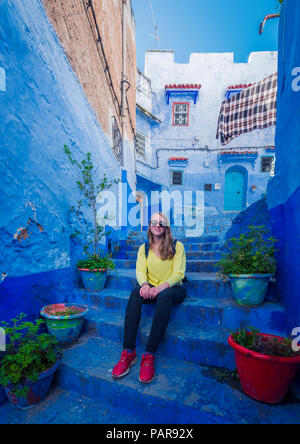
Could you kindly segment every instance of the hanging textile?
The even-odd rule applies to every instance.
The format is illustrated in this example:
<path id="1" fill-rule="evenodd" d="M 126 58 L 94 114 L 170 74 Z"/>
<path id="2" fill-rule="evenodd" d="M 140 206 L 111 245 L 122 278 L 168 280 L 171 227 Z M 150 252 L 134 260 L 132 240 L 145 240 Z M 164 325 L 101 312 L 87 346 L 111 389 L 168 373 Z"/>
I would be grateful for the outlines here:
<path id="1" fill-rule="evenodd" d="M 250 132 L 257 129 L 263 129 L 276 124 L 277 104 L 277 73 L 276 73 L 254 84 L 250 87 L 231 97 L 230 99 L 223 101 L 220 112 L 216 138 L 220 137 L 222 145 L 226 145 L 232 140 L 241 134 Z"/>

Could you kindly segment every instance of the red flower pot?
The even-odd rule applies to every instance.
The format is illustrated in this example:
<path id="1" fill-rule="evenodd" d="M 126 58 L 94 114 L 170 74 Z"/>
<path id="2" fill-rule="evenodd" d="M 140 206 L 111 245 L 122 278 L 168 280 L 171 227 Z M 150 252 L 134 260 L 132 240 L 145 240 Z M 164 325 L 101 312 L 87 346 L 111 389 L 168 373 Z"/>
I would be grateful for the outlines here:
<path id="1" fill-rule="evenodd" d="M 247 395 L 259 401 L 265 402 L 269 404 L 275 404 L 279 403 L 283 400 L 289 389 L 298 370 L 300 363 L 300 356 L 290 357 L 278 357 L 270 356 L 255 352 L 238 345 L 233 339 L 231 335 L 228 339 L 229 345 L 234 349 L 237 369 L 243 390 Z M 261 334 L 264 338 L 273 337 L 280 339 L 284 339 L 273 335 Z"/>

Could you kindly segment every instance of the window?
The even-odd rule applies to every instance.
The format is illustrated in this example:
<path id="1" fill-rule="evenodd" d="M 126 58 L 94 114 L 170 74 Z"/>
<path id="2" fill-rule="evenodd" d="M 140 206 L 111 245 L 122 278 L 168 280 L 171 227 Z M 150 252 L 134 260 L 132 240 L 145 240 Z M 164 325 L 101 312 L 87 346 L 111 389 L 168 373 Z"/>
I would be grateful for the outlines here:
<path id="1" fill-rule="evenodd" d="M 138 71 L 137 85 L 137 89 L 148 97 L 152 96 L 151 95 L 151 83 L 149 79 L 145 77 L 142 73 Z"/>
<path id="2" fill-rule="evenodd" d="M 174 103 L 173 106 L 173 125 L 176 126 L 188 126 L 189 124 L 189 103 Z"/>
<path id="3" fill-rule="evenodd" d="M 123 163 L 123 143 L 121 133 L 116 119 L 113 115 L 112 118 L 112 147 L 113 151 L 121 164 Z"/>
<path id="4" fill-rule="evenodd" d="M 212 188 L 212 184 L 205 184 L 204 186 L 204 190 L 207 191 L 212 191 L 213 187 Z"/>
<path id="5" fill-rule="evenodd" d="M 181 171 L 172 171 L 172 185 L 182 185 L 183 179 L 183 172 Z"/>
<path id="6" fill-rule="evenodd" d="M 145 157 L 146 138 L 145 136 L 138 132 L 136 132 L 136 143 L 135 141 L 136 152 L 144 157 Z"/>
<path id="7" fill-rule="evenodd" d="M 261 160 L 261 172 L 271 172 L 274 158 L 272 157 L 262 157 Z"/>

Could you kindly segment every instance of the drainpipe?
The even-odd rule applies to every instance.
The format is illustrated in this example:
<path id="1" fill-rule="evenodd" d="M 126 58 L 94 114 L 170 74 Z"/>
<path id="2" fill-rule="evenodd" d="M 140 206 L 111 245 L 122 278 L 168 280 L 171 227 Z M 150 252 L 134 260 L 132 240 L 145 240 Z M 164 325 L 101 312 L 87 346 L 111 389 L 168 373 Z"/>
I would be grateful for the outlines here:
<path id="1" fill-rule="evenodd" d="M 121 95 L 121 105 L 122 127 L 123 151 L 123 155 L 125 151 L 126 126 L 126 122 L 127 112 L 126 114 L 127 106 L 127 92 L 130 88 L 130 84 L 127 79 L 127 32 L 126 11 L 127 5 L 129 0 L 122 0 L 122 66 Z M 134 167 L 136 172 L 136 160 L 135 145 L 134 148 Z"/>
<path id="2" fill-rule="evenodd" d="M 122 0 L 122 69 L 121 92 L 121 109 L 122 123 L 122 127 L 123 149 L 124 147 L 124 142 L 126 134 L 126 91 L 125 87 L 127 66 L 127 43 L 126 16 L 126 12 L 127 0 Z"/>

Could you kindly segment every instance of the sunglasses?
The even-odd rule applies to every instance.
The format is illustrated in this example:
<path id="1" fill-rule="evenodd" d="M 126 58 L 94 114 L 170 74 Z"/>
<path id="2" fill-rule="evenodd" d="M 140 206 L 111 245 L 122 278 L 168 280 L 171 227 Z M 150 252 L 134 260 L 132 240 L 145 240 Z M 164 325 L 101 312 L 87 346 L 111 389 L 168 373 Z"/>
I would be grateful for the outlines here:
<path id="1" fill-rule="evenodd" d="M 164 228 L 165 226 L 163 222 L 161 220 L 160 222 L 153 220 L 155 221 L 151 221 L 151 226 L 155 226 L 154 227 L 158 226 L 162 228 L 162 227 Z"/>

